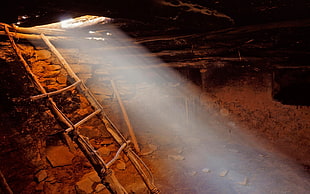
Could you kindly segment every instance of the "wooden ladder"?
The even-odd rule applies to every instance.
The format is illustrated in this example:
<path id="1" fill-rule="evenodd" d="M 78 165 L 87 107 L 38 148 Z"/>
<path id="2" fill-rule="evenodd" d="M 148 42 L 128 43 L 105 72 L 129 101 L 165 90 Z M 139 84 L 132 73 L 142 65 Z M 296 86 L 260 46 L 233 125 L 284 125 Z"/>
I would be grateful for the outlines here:
<path id="1" fill-rule="evenodd" d="M 82 80 L 77 76 L 66 61 L 55 47 L 43 33 L 40 34 L 40 37 L 43 41 L 59 60 L 63 68 L 74 82 L 70 85 L 56 91 L 51 92 L 47 92 L 29 66 L 15 42 L 9 30 L 10 26 L 8 25 L 4 25 L 5 32 L 9 38 L 11 44 L 26 70 L 33 82 L 42 94 L 31 96 L 31 100 L 35 100 L 43 98 L 46 98 L 49 105 L 54 115 L 65 127 L 63 132 L 65 139 L 67 139 L 69 149 L 75 149 L 70 140 L 75 142 L 94 168 L 103 183 L 111 193 L 115 193 L 119 194 L 127 192 L 119 182 L 115 176 L 113 171 L 110 167 L 118 158 L 122 151 L 129 159 L 141 177 L 146 186 L 151 193 L 161 193 L 155 185 L 151 172 L 138 155 L 133 151 L 130 141 L 127 141 L 121 133 L 104 112 L 101 104 L 96 99 L 90 90 L 86 86 Z M 102 121 L 106 129 L 99 129 L 103 132 L 105 130 L 109 133 L 120 146 L 113 159 L 108 162 L 105 162 L 84 136 L 80 135 L 78 129 L 76 128 L 88 121 L 95 116 Z M 91 107 L 94 108 L 94 111 L 78 122 L 74 123 L 59 109 L 56 103 L 53 99 L 53 95 L 58 95 L 71 89 L 75 89 L 87 99 Z"/>

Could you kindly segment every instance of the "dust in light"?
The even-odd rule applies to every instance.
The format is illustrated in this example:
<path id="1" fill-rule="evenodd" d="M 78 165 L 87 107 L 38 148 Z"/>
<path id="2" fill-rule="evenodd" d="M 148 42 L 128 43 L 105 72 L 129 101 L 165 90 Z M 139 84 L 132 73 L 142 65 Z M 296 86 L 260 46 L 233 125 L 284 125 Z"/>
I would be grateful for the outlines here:
<path id="1" fill-rule="evenodd" d="M 111 89 L 110 80 L 115 81 L 121 97 L 125 103 L 125 107 L 128 113 L 138 137 L 142 135 L 149 135 L 149 141 L 160 149 L 167 149 L 178 150 L 168 155 L 172 160 L 159 161 L 157 165 L 171 167 L 177 164 L 182 166 L 182 176 L 201 171 L 208 172 L 213 171 L 222 177 L 229 177 L 228 184 L 234 185 L 235 189 L 245 193 L 245 189 L 253 189 L 258 193 L 266 191 L 255 184 L 261 182 L 274 182 L 275 177 L 269 176 L 266 172 L 263 161 L 268 159 L 261 157 L 269 154 L 256 139 L 247 134 L 242 134 L 236 125 L 229 121 L 226 117 L 229 113 L 224 110 L 216 118 L 213 113 L 217 111 L 206 104 L 205 109 L 194 103 L 203 104 L 205 95 L 196 86 L 172 69 L 166 66 L 164 62 L 157 58 L 151 56 L 149 52 L 113 25 L 108 23 L 113 19 L 104 17 L 92 16 L 84 16 L 77 19 L 69 19 L 58 23 L 34 27 L 38 28 L 55 28 L 63 31 L 63 35 L 71 41 L 54 41 L 56 48 L 68 48 L 76 50 L 74 61 L 67 53 L 63 53 L 64 58 L 68 58 L 68 63 L 88 65 L 92 75 L 84 80 L 97 95 L 99 101 L 106 103 L 113 99 L 113 93 Z M 233 144 L 242 142 L 251 153 L 251 160 L 248 155 L 236 151 L 224 145 Z M 276 166 L 272 161 L 282 162 L 277 156 L 270 155 L 270 169 Z M 206 178 L 210 184 L 223 184 L 218 178 Z M 194 180 L 189 180 L 189 184 L 195 184 Z M 247 185 L 247 188 L 239 188 L 241 185 Z M 138 138 L 138 142 L 143 140 Z"/>

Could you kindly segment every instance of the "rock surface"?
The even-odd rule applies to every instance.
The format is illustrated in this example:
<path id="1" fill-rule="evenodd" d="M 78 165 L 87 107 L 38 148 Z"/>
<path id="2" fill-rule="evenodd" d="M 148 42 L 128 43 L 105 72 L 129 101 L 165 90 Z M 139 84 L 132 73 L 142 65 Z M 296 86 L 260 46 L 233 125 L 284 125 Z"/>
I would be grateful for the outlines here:
<path id="1" fill-rule="evenodd" d="M 178 161 L 183 160 L 186 158 L 184 156 L 180 155 L 168 155 L 168 158 L 174 160 L 180 160 Z"/>
<path id="2" fill-rule="evenodd" d="M 143 147 L 141 151 L 141 154 L 139 155 L 147 155 L 151 154 L 158 149 L 158 146 L 152 144 L 148 144 L 144 146 Z"/>
<path id="3" fill-rule="evenodd" d="M 84 192 L 87 194 L 93 193 L 94 191 L 99 192 L 105 189 L 104 185 L 98 183 L 102 182 L 101 181 L 100 178 L 96 172 L 94 171 L 84 175 L 76 184 L 76 188 L 78 192 Z M 93 185 L 97 184 L 97 186 L 96 187 Z"/>
<path id="4" fill-rule="evenodd" d="M 111 151 L 110 149 L 104 146 L 104 147 L 99 148 L 98 151 L 99 153 L 102 157 L 106 157 L 110 155 Z"/>
<path id="5" fill-rule="evenodd" d="M 45 180 L 48 176 L 47 171 L 45 170 L 41 170 L 35 175 L 36 179 L 39 183 Z"/>
<path id="6" fill-rule="evenodd" d="M 122 160 L 118 160 L 116 163 L 116 168 L 120 170 L 125 170 L 126 168 L 126 163 L 123 161 Z"/>
<path id="7" fill-rule="evenodd" d="M 52 167 L 58 167 L 62 166 L 71 165 L 72 164 L 72 160 L 74 157 L 74 155 L 70 152 L 68 148 L 64 146 L 50 146 L 52 147 L 48 147 L 46 152 L 47 158 L 47 160 L 51 163 Z"/>

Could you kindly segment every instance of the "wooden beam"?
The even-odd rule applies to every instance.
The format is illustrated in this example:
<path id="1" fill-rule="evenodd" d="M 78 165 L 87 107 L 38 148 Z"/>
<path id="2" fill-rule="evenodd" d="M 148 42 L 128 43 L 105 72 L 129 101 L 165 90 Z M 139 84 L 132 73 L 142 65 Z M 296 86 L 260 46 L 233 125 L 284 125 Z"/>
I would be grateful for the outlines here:
<path id="1" fill-rule="evenodd" d="M 124 119 L 129 131 L 129 133 L 131 137 L 135 150 L 139 153 L 140 151 L 139 145 L 138 145 L 136 137 L 132 126 L 130 121 L 125 107 L 121 99 L 120 95 L 116 86 L 113 80 L 110 81 L 114 92 L 116 96 L 122 112 Z"/>
<path id="2" fill-rule="evenodd" d="M 42 40 L 40 35 L 36 34 L 28 34 L 16 32 L 9 32 L 9 35 L 14 38 L 19 39 L 36 40 Z M 55 40 L 70 40 L 70 38 L 69 37 L 59 36 L 48 36 L 49 39 L 54 41 Z M 7 33 L 3 31 L 0 31 L 0 35 L 7 35 Z"/>
<path id="3" fill-rule="evenodd" d="M 3 194 L 13 194 L 13 192 L 7 182 L 4 176 L 0 170 L 0 184 L 1 188 L 0 192 L 1 190 L 5 193 Z"/>

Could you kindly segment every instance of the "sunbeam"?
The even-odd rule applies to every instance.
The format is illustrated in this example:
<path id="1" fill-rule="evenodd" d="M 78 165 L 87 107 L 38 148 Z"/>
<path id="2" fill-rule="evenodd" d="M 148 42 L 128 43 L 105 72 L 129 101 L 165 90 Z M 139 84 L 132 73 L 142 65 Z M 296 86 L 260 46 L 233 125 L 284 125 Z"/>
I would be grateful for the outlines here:
<path id="1" fill-rule="evenodd" d="M 54 39 L 53 42 L 76 73 L 82 78 L 105 108 L 107 113 L 126 136 L 131 139 L 127 131 L 127 126 L 120 111 L 119 102 L 115 97 L 116 90 L 119 92 L 130 121 L 137 136 L 137 141 L 142 150 L 141 154 L 150 166 L 160 189 L 164 191 L 175 191 L 169 193 L 307 193 L 310 189 L 309 179 L 291 160 L 271 149 L 266 143 L 241 129 L 243 128 L 227 117 L 230 112 L 217 110 L 205 93 L 196 85 L 182 76 L 175 70 L 165 65 L 164 61 L 150 55 L 149 51 L 140 45 L 112 24 L 108 23 L 112 19 L 101 17 L 92 17 L 92 20 L 76 21 L 72 19 L 60 22 L 60 29 L 64 29 L 62 36 L 67 38 L 60 40 Z M 144 152 L 150 145 L 155 146 L 150 155 Z M 111 86 L 114 81 L 116 89 Z"/>

